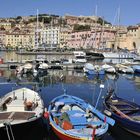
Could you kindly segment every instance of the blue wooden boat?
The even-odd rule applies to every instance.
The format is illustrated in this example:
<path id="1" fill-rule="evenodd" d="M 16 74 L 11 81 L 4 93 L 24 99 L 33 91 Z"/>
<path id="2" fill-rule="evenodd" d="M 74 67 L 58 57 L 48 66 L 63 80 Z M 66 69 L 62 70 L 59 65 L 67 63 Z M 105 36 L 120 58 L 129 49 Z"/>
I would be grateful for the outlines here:
<path id="1" fill-rule="evenodd" d="M 104 115 L 96 109 L 91 105 L 83 100 L 77 97 L 64 94 L 55 98 L 51 101 L 51 103 L 48 108 L 48 110 L 50 114 L 49 116 L 50 124 L 51 125 L 53 130 L 58 137 L 62 140 L 86 140 L 93 139 L 97 137 L 101 137 L 107 132 L 109 125 L 109 124 L 114 125 L 115 121 L 112 119 Z"/>
<path id="2" fill-rule="evenodd" d="M 91 75 L 96 74 L 97 74 L 95 70 L 95 66 L 94 68 L 93 64 L 89 63 L 87 63 L 85 64 L 83 69 L 85 73 L 89 74 L 93 74 Z"/>
<path id="3" fill-rule="evenodd" d="M 116 122 L 116 124 L 122 127 L 128 131 L 139 136 L 140 136 L 140 107 L 139 105 L 134 103 L 121 98 L 117 97 L 115 93 L 113 95 L 112 93 L 114 92 L 110 92 L 108 96 L 106 97 L 105 102 L 105 106 L 106 110 L 105 111 L 107 115 L 113 118 Z"/>
<path id="4" fill-rule="evenodd" d="M 83 69 L 85 73 L 93 75 L 97 74 L 95 75 L 104 75 L 105 73 L 105 71 L 101 66 L 97 65 L 93 66 L 93 64 L 89 63 L 87 63 L 85 64 Z"/>
<path id="5" fill-rule="evenodd" d="M 136 65 L 132 66 L 132 67 L 134 71 L 134 72 L 139 73 L 140 73 L 140 65 Z"/>

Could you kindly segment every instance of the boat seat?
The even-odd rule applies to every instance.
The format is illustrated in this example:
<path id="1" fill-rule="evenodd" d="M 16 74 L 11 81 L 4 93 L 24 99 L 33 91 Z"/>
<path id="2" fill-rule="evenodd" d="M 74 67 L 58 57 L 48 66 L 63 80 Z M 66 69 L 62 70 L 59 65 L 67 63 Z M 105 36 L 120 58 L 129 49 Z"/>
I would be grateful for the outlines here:
<path id="1" fill-rule="evenodd" d="M 115 99 L 110 100 L 114 103 L 118 103 L 118 101 L 119 100 Z"/>
<path id="2" fill-rule="evenodd" d="M 84 117 L 85 113 L 86 112 L 82 112 L 78 110 L 72 110 L 67 112 L 69 116 L 70 120 L 70 122 L 71 122 L 73 126 L 77 126 L 80 125 L 78 126 L 86 125 L 87 124 L 87 120 L 85 116 Z"/>
<path id="3" fill-rule="evenodd" d="M 69 105 L 64 105 L 61 110 L 62 114 L 64 112 L 70 111 L 68 110 L 71 110 L 71 106 Z"/>
<path id="4" fill-rule="evenodd" d="M 130 117 L 136 121 L 140 121 L 140 115 L 136 116 L 131 116 L 133 117 Z"/>

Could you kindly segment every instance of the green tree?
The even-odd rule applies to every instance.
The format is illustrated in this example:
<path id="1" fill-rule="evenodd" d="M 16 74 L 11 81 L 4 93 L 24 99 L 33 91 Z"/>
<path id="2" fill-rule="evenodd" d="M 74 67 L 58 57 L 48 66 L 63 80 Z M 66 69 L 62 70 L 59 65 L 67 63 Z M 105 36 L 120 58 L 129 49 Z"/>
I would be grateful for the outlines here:
<path id="1" fill-rule="evenodd" d="M 90 26 L 88 25 L 83 25 L 75 24 L 73 30 L 75 31 L 79 31 L 90 30 Z"/>

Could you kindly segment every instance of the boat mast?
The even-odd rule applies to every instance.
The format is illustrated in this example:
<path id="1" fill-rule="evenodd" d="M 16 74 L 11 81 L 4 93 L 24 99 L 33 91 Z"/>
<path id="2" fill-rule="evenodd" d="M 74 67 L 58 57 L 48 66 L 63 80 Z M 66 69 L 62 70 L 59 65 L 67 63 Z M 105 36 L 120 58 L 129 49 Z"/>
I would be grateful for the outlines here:
<path id="1" fill-rule="evenodd" d="M 118 12 L 118 34 L 117 32 L 118 36 L 117 34 L 118 42 L 118 47 L 120 46 L 119 37 L 120 25 L 120 7 L 119 5 Z M 117 49 L 118 49 L 119 48 L 117 48 Z"/>
<path id="2" fill-rule="evenodd" d="M 102 26 L 100 32 L 101 30 L 99 41 L 98 49 L 100 49 L 104 50 L 104 40 L 103 36 L 104 32 L 104 17 L 101 19 L 103 19 Z"/>
<path id="3" fill-rule="evenodd" d="M 118 52 L 119 42 L 119 37 L 120 23 L 120 7 L 118 7 L 117 14 L 117 27 L 116 31 L 115 44 L 115 50 L 117 50 Z"/>
<path id="4" fill-rule="evenodd" d="M 53 32 L 52 28 L 53 16 L 51 19 L 51 48 L 53 47 L 52 44 L 53 39 L 52 41 L 53 38 Z"/>
<path id="5" fill-rule="evenodd" d="M 37 17 L 36 30 L 36 35 L 37 43 L 36 41 L 37 45 L 36 43 L 36 48 L 37 50 L 39 45 L 38 42 L 38 36 L 39 38 L 38 31 L 38 8 L 37 10 Z"/>
<path id="6" fill-rule="evenodd" d="M 97 19 L 95 21 L 95 31 L 94 42 L 95 50 L 96 48 L 96 41 L 97 29 Z M 95 11 L 95 17 L 97 18 L 97 14 L 98 6 L 96 4 Z"/>

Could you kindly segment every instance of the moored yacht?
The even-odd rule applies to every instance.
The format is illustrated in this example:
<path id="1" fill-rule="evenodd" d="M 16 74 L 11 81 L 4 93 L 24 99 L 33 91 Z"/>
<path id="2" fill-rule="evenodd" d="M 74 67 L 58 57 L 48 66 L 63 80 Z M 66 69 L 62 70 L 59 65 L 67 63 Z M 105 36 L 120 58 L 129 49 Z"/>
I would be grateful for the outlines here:
<path id="1" fill-rule="evenodd" d="M 86 53 L 82 51 L 76 51 L 74 52 L 74 56 L 75 58 L 73 60 L 74 63 L 86 63 L 87 61 L 86 57 Z"/>
<path id="2" fill-rule="evenodd" d="M 104 58 L 108 58 L 117 59 L 133 59 L 135 56 L 135 54 L 128 52 L 104 52 L 102 53 L 104 57 Z"/>

